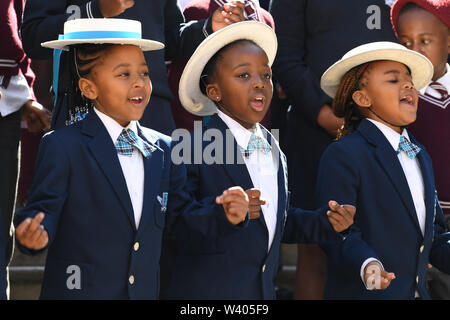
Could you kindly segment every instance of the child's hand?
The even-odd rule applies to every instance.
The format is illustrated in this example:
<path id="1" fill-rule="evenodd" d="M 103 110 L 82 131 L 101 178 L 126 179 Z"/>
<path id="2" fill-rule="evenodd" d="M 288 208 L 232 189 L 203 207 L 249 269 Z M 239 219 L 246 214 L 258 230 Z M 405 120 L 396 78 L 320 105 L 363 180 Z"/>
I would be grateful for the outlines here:
<path id="1" fill-rule="evenodd" d="M 329 201 L 329 206 L 332 211 L 327 212 L 329 222 L 331 223 L 333 227 L 336 232 L 341 232 L 349 228 L 353 223 L 353 218 L 356 212 L 356 208 L 351 205 L 340 205 L 334 201 Z"/>
<path id="2" fill-rule="evenodd" d="M 368 290 L 385 290 L 390 284 L 392 280 L 396 278 L 394 273 L 390 273 L 386 272 L 381 264 L 377 261 L 372 261 L 368 263 L 364 270 L 364 281 L 365 285 Z"/>
<path id="3" fill-rule="evenodd" d="M 40 212 L 33 219 L 29 218 L 25 219 L 16 229 L 15 232 L 17 240 L 24 246 L 30 249 L 35 250 L 39 250 L 44 248 L 48 243 L 49 238 L 47 232 L 41 224 L 41 223 L 44 218 L 44 213 Z"/>
<path id="4" fill-rule="evenodd" d="M 266 200 L 260 198 L 261 193 L 260 190 L 253 188 L 254 189 L 249 189 L 245 191 L 247 193 L 249 200 L 249 207 L 250 219 L 258 219 L 260 216 L 261 205 L 265 205 L 267 203 Z"/>
<path id="5" fill-rule="evenodd" d="M 234 226 L 240 223 L 245 220 L 247 214 L 249 209 L 249 200 L 246 192 L 240 187 L 232 187 L 224 191 L 222 195 L 216 198 L 216 204 L 222 204 L 227 218 Z"/>
<path id="6" fill-rule="evenodd" d="M 22 118 L 27 124 L 28 131 L 34 133 L 42 131 L 42 130 L 47 131 L 50 129 L 51 113 L 39 103 L 30 99 L 29 101 L 22 106 Z"/>
<path id="7" fill-rule="evenodd" d="M 102 14 L 105 18 L 109 18 L 117 16 L 133 6 L 134 6 L 134 1 L 132 0 L 99 0 L 99 7 Z"/>
<path id="8" fill-rule="evenodd" d="M 233 23 L 243 21 L 245 20 L 244 13 L 244 8 L 245 4 L 240 1 L 231 1 L 231 3 L 224 3 L 223 7 L 219 7 L 212 15 L 212 28 L 213 32 L 217 31 L 220 29 L 232 24 Z"/>

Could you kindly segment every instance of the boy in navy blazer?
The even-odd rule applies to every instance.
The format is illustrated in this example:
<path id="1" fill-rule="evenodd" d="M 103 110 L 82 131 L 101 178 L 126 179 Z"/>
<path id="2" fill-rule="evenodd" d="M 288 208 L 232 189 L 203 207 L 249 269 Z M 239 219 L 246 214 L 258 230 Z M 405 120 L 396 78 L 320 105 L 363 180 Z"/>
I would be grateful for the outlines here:
<path id="1" fill-rule="evenodd" d="M 426 271 L 430 263 L 445 273 L 450 273 L 450 233 L 445 233 L 443 214 L 436 195 L 431 159 L 424 147 L 416 141 L 406 128 L 416 117 L 418 98 L 417 90 L 425 86 L 432 77 L 433 69 L 431 62 L 423 55 L 407 49 L 400 44 L 388 42 L 376 42 L 360 46 L 350 51 L 326 71 L 322 77 L 321 86 L 327 94 L 334 98 L 333 109 L 336 115 L 345 119 L 345 124 L 340 131 L 339 140 L 330 145 L 321 159 L 317 191 L 318 204 L 323 204 L 329 197 L 356 205 L 358 213 L 345 241 L 324 243 L 322 247 L 326 251 L 329 263 L 325 297 L 331 299 L 430 299 L 426 286 Z"/>
<path id="2" fill-rule="evenodd" d="M 191 201 L 184 189 L 186 174 L 184 166 L 174 166 L 171 160 L 171 138 L 153 130 L 140 126 L 138 122 L 150 98 L 151 86 L 147 65 L 142 50 L 159 50 L 163 45 L 159 42 L 141 39 L 139 21 L 116 19 L 79 19 L 66 22 L 63 39 L 42 44 L 52 48 L 65 49 L 70 45 L 76 74 L 74 92 L 83 92 L 80 101 L 91 103 L 88 114 L 84 120 L 45 135 L 40 146 L 33 185 L 27 205 L 16 216 L 16 238 L 21 249 L 32 254 L 48 248 L 41 298 L 48 299 L 157 299 L 159 294 L 159 268 L 161 240 L 167 214 L 186 214 L 185 222 L 203 233 L 211 235 L 230 233 L 247 216 L 248 198 L 241 188 L 228 189 L 218 198 L 206 199 L 203 203 Z"/>
<path id="3" fill-rule="evenodd" d="M 354 210 L 350 213 L 336 203 L 329 203 L 334 212 L 324 209 L 313 212 L 289 207 L 286 160 L 273 136 L 259 123 L 266 113 L 272 97 L 271 65 L 275 56 L 277 44 L 273 29 L 263 23 L 252 21 L 244 21 L 222 29 L 210 36 L 202 43 L 188 62 L 180 80 L 180 101 L 187 110 L 198 115 L 213 115 L 204 127 L 196 127 L 190 135 L 184 137 L 173 151 L 179 151 L 187 164 L 188 176 L 187 188 L 197 200 L 210 197 L 222 188 L 237 185 L 248 191 L 250 204 L 250 220 L 244 221 L 245 227 L 222 237 L 213 237 L 199 233 L 181 221 L 173 221 L 169 227 L 169 235 L 177 241 L 177 249 L 169 291 L 169 299 L 275 299 L 274 279 L 278 270 L 281 243 L 309 242 L 330 239 L 343 239 L 338 232 L 343 231 L 352 223 Z M 204 136 L 199 144 L 197 136 Z"/>

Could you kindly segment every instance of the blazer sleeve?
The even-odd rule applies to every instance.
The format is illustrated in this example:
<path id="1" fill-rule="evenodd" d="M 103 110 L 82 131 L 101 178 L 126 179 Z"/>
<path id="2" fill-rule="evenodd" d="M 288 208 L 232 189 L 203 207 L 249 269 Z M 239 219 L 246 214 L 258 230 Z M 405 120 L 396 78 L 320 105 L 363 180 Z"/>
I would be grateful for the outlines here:
<path id="1" fill-rule="evenodd" d="M 57 138 L 53 133 L 49 133 L 42 138 L 36 162 L 34 176 L 29 198 L 25 207 L 16 213 L 14 221 L 15 228 L 27 218 L 34 218 L 39 212 L 43 212 L 45 216 L 41 224 L 43 225 L 49 236 L 49 244 L 52 242 L 55 236 L 60 216 L 67 198 L 70 172 L 70 160 L 64 149 L 64 143 Z M 31 254 L 39 253 L 45 249 L 37 251 L 28 249 L 24 247 L 17 241 L 18 246 L 24 253 Z"/>
<path id="2" fill-rule="evenodd" d="M 367 259 L 372 257 L 381 261 L 374 251 L 363 239 L 362 234 L 358 225 L 358 193 L 360 176 L 358 170 L 355 166 L 351 150 L 338 142 L 333 142 L 324 153 L 320 162 L 317 184 L 316 194 L 318 206 L 327 204 L 329 200 L 334 200 L 341 204 L 350 204 L 356 207 L 355 223 L 350 227 L 349 232 L 344 241 L 339 242 L 335 241 L 321 242 L 321 246 L 330 260 L 335 260 L 334 265 L 338 266 L 347 272 L 359 275 L 362 264 Z"/>
<path id="3" fill-rule="evenodd" d="M 208 197 L 201 199 L 196 199 L 195 192 L 200 181 L 199 177 L 198 166 L 195 165 L 175 164 L 171 161 L 170 188 L 170 193 L 168 205 L 168 209 L 169 217 L 167 221 L 167 227 L 169 234 L 179 233 L 180 235 L 184 233 L 183 228 L 188 228 L 196 231 L 207 237 L 219 237 L 233 232 L 238 229 L 247 225 L 249 220 L 249 214 L 245 221 L 235 226 L 231 223 L 227 219 L 222 205 L 216 204 L 214 196 Z"/>
<path id="4" fill-rule="evenodd" d="M 272 0 L 270 10 L 276 25 L 276 32 L 278 40 L 278 49 L 276 58 L 273 65 L 274 76 L 287 94 L 293 101 L 294 108 L 298 108 L 293 112 L 299 112 L 312 123 L 317 123 L 317 118 L 320 108 L 326 103 L 330 103 L 331 99 L 321 90 L 319 80 L 312 70 L 305 62 L 305 57 L 307 48 L 306 43 L 307 32 L 305 24 L 306 6 L 307 0 Z"/>
<path id="5" fill-rule="evenodd" d="M 436 212 L 434 224 L 434 238 L 433 243 L 430 254 L 430 263 L 437 268 L 443 272 L 450 274 L 450 232 L 445 232 L 445 224 L 442 209 L 436 196 Z"/>
<path id="6" fill-rule="evenodd" d="M 186 59 L 190 57 L 198 46 L 206 37 L 205 30 L 208 34 L 212 33 L 211 24 L 211 18 L 204 20 L 194 20 L 186 23 L 184 16 L 176 0 L 167 0 L 164 10 L 165 20 L 165 57 L 167 61 L 182 59 Z"/>
<path id="7" fill-rule="evenodd" d="M 335 231 L 329 222 L 326 213 L 328 209 L 324 207 L 315 211 L 306 210 L 290 207 L 287 213 L 286 222 L 283 235 L 283 243 L 317 243 L 321 242 L 334 241 L 338 242 L 343 240 L 343 236 Z"/>
<path id="8" fill-rule="evenodd" d="M 59 1 L 37 0 L 27 0 L 25 6 L 21 31 L 24 50 L 31 59 L 47 59 L 51 58 L 53 50 L 41 46 L 41 43 L 44 42 L 57 39 L 59 34 L 63 34 L 64 23 L 74 14 L 82 18 L 101 18 L 103 17 L 99 8 L 98 0 L 93 0 L 88 2 L 84 5 L 77 6 L 72 9 L 68 1 L 58 0 Z"/>

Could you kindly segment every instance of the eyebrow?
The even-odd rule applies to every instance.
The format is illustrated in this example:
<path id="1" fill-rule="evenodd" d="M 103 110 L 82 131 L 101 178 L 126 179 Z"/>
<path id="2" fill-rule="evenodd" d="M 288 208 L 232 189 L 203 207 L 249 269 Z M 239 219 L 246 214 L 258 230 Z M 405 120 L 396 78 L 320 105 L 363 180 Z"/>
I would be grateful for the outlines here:
<path id="1" fill-rule="evenodd" d="M 389 74 L 393 74 L 397 75 L 401 73 L 401 71 L 393 69 L 394 70 L 391 70 L 384 72 L 385 75 Z M 410 76 L 411 75 L 409 71 L 407 71 L 407 74 Z"/>
<path id="2" fill-rule="evenodd" d="M 126 63 L 122 63 L 118 65 L 113 68 L 113 71 L 121 67 L 128 67 L 132 64 Z M 139 66 L 147 66 L 147 64 L 145 63 L 143 63 Z"/>
<path id="3" fill-rule="evenodd" d="M 242 63 L 234 67 L 233 68 L 232 70 L 235 70 L 241 67 L 248 66 L 252 64 L 250 63 Z M 269 66 L 268 64 L 264 64 L 264 66 L 269 67 Z"/>

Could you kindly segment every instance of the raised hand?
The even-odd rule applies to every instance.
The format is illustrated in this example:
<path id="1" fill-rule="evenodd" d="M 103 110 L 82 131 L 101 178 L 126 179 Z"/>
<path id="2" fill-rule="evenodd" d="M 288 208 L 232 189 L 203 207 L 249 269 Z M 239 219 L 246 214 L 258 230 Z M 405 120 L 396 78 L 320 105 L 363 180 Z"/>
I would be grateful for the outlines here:
<path id="1" fill-rule="evenodd" d="M 248 212 L 249 208 L 249 200 L 246 192 L 240 187 L 231 187 L 223 192 L 221 196 L 216 197 L 216 204 L 222 204 L 227 218 L 234 226 L 244 221 Z"/>
<path id="2" fill-rule="evenodd" d="M 393 273 L 386 272 L 383 267 L 379 261 L 372 261 L 368 263 L 364 270 L 364 281 L 365 285 L 368 290 L 385 290 L 390 284 L 393 279 L 395 279 L 395 274 Z"/>
<path id="3" fill-rule="evenodd" d="M 102 14 L 105 18 L 109 18 L 117 16 L 133 6 L 134 6 L 134 1 L 132 0 L 99 0 L 99 7 Z"/>
<path id="4" fill-rule="evenodd" d="M 244 3 L 240 1 L 231 1 L 231 3 L 226 3 L 215 11 L 212 16 L 212 29 L 214 32 L 233 23 L 243 21 L 245 20 L 244 13 Z"/>
<path id="5" fill-rule="evenodd" d="M 349 228 L 353 223 L 353 219 L 356 212 L 356 208 L 351 205 L 340 205 L 335 201 L 329 201 L 329 206 L 331 210 L 327 212 L 329 222 L 330 222 L 336 232 L 341 232 Z"/>
<path id="6" fill-rule="evenodd" d="M 45 248 L 47 245 L 49 240 L 47 232 L 41 224 L 41 223 L 45 216 L 44 213 L 40 212 L 33 219 L 29 218 L 26 219 L 16 228 L 15 233 L 17 240 L 24 246 L 30 249 L 35 250 L 39 250 Z"/>
<path id="7" fill-rule="evenodd" d="M 257 189 L 253 188 L 254 189 L 249 189 L 245 191 L 247 193 L 249 200 L 249 207 L 250 219 L 257 219 L 261 216 L 260 215 L 261 206 L 267 204 L 266 200 L 260 199 L 261 192 Z"/>

